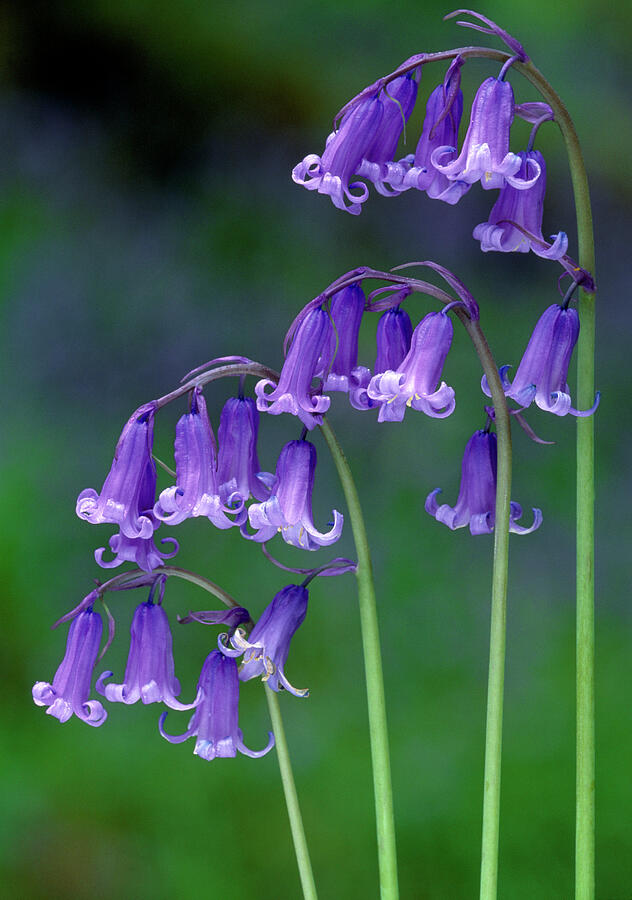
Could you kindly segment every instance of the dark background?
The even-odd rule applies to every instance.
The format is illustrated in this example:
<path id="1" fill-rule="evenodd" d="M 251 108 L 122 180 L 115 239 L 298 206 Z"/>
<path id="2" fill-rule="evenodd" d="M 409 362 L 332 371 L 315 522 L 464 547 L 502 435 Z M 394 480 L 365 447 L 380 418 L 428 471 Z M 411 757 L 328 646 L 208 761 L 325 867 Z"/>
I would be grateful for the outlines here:
<path id="1" fill-rule="evenodd" d="M 298 897 L 300 892 L 275 758 L 200 761 L 191 742 L 172 747 L 158 736 L 156 707 L 111 707 L 106 725 L 93 730 L 74 718 L 62 727 L 31 703 L 31 684 L 52 678 L 64 649 L 65 628 L 51 634 L 48 625 L 78 602 L 100 574 L 91 554 L 111 533 L 77 520 L 73 508 L 80 489 L 102 485 L 121 426 L 136 406 L 172 388 L 187 370 L 217 355 L 243 354 L 280 368 L 283 334 L 297 310 L 343 271 L 364 263 L 382 269 L 410 259 L 434 259 L 458 273 L 480 301 L 482 322 L 498 362 L 517 362 L 539 313 L 556 298 L 557 265 L 534 257 L 482 254 L 470 231 L 485 218 L 496 194 L 475 188 L 454 208 L 412 191 L 393 201 L 373 194 L 357 220 L 291 183 L 290 169 L 309 152 L 321 152 L 334 113 L 351 95 L 414 52 L 477 42 L 477 36 L 440 19 L 449 9 L 437 3 L 209 3 L 94 0 L 86 2 L 25 2 L 0 5 L 0 286 L 4 373 L 2 514 L 3 676 L 1 882 L 7 896 L 34 898 Z M 426 493 L 440 484 L 447 502 L 456 500 L 462 448 L 481 420 L 480 368 L 463 333 L 457 332 L 444 375 L 457 391 L 457 411 L 443 422 L 409 412 L 403 425 L 378 425 L 337 398 L 330 415 L 357 477 L 374 554 L 390 725 L 402 897 L 444 900 L 477 895 L 492 539 L 450 532 L 422 512 Z M 566 101 L 583 144 L 594 199 L 599 283 L 597 583 L 597 808 L 598 898 L 632 898 L 629 547 L 629 259 L 630 223 L 629 6 L 611 4 L 605 17 L 594 0 L 573 4 L 535 0 L 528 4 L 490 2 L 483 11 L 515 34 Z M 544 510 L 540 531 L 511 541 L 500 891 L 509 900 L 568 898 L 572 893 L 574 826 L 574 422 L 534 411 L 529 421 L 554 447 L 537 446 L 516 433 L 513 499 Z M 307 621 L 294 640 L 286 672 L 293 684 L 312 688 L 309 700 L 280 697 L 321 897 L 377 897 L 373 810 L 360 640 L 353 578 L 315 582 Z M 287 580 L 251 545 L 200 520 L 181 524 L 179 564 L 212 578 L 258 615 Z M 569 176 L 559 131 L 546 125 L 537 143 L 549 163 L 545 234 L 565 229 L 577 254 Z M 176 665 L 185 702 L 192 697 L 201 662 L 215 641 L 215 629 L 174 626 Z M 248 746 L 262 747 L 268 726 L 263 693 L 255 681 L 243 689 L 240 719 Z M 314 436 L 320 454 L 314 516 L 321 528 L 343 497 L 319 435 Z M 132 608 L 144 597 L 118 593 L 110 600 L 120 631 L 104 663 L 122 677 Z M 297 436 L 296 422 L 285 416 L 262 422 L 260 462 L 270 471 L 282 442 Z M 197 590 L 181 582 L 168 584 L 165 605 L 170 615 L 210 606 Z M 444 74 L 440 67 L 425 70 L 405 153 L 414 150 L 426 96 Z M 177 408 L 159 416 L 156 453 L 169 459 Z M 463 69 L 467 99 L 496 67 L 479 60 Z M 233 384 L 206 391 L 214 422 Z M 372 365 L 374 321 L 363 330 L 362 360 Z M 304 555 L 276 543 L 272 548 L 283 560 L 307 565 Z M 528 84 L 513 75 L 517 100 L 537 99 Z M 529 126 L 515 123 L 512 150 L 523 148 Z M 187 715 L 171 712 L 166 727 L 183 731 Z M 354 554 L 348 527 L 335 552 Z M 422 298 L 410 307 L 417 319 L 430 308 Z"/>

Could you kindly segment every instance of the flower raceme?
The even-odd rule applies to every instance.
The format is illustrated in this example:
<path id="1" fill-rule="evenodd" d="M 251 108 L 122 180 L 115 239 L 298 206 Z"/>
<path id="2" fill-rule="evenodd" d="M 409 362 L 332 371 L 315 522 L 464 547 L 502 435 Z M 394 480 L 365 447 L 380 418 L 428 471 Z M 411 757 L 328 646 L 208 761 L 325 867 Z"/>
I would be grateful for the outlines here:
<path id="1" fill-rule="evenodd" d="M 494 530 L 496 495 L 497 465 L 497 439 L 494 433 L 479 429 L 468 441 L 463 455 L 461 484 L 456 505 L 452 507 L 447 504 L 438 505 L 436 496 L 442 491 L 439 487 L 428 495 L 424 507 L 428 513 L 453 530 L 469 525 L 472 535 L 490 533 Z M 534 507 L 534 521 L 530 528 L 519 525 L 517 521 L 522 515 L 521 505 L 512 501 L 510 507 L 510 532 L 521 534 L 531 533 L 539 527 L 542 521 L 542 512 Z"/>
<path id="2" fill-rule="evenodd" d="M 217 650 L 213 650 L 208 656 L 203 665 L 198 684 L 198 693 L 202 699 L 191 717 L 188 728 L 182 735 L 169 735 L 164 730 L 164 723 L 167 713 L 160 715 L 159 729 L 162 736 L 171 743 L 180 743 L 192 736 L 197 736 L 194 753 L 207 761 L 220 757 L 235 757 L 237 752 L 256 758 L 263 756 L 274 746 L 274 736 L 270 732 L 267 746 L 261 751 L 250 750 L 244 743 L 242 732 L 238 724 L 239 681 L 236 661 Z"/>
<path id="3" fill-rule="evenodd" d="M 312 511 L 312 494 L 317 457 L 314 445 L 307 440 L 295 440 L 287 443 L 282 449 L 277 462 L 275 481 L 270 499 L 262 503 L 251 504 L 248 511 L 250 524 L 257 532 L 252 535 L 248 534 L 243 525 L 241 530 L 244 537 L 259 542 L 268 541 L 279 532 L 287 543 L 306 550 L 315 550 L 322 546 L 330 546 L 342 535 L 343 517 L 337 510 L 333 510 L 333 523 L 331 529 L 324 533 L 319 532 L 314 525 Z"/>
<path id="4" fill-rule="evenodd" d="M 444 312 L 430 312 L 418 325 L 412 335 L 410 350 L 396 370 L 389 370 L 377 374 L 372 378 L 367 391 L 370 398 L 381 403 L 377 421 L 403 421 L 407 406 L 422 411 L 431 417 L 442 418 L 449 416 L 455 408 L 454 390 L 444 382 L 437 386 L 446 357 L 450 348 L 453 334 L 453 326 L 450 317 Z"/>
<path id="5" fill-rule="evenodd" d="M 305 586 L 290 585 L 280 590 L 263 612 L 249 636 L 239 627 L 230 639 L 233 651 L 220 641 L 220 650 L 227 655 L 237 657 L 243 653 L 243 662 L 239 674 L 240 680 L 245 681 L 261 676 L 272 690 L 286 689 L 297 697 L 306 697 L 310 691 L 306 689 L 295 689 L 286 678 L 284 670 L 292 637 L 304 620 L 308 603 L 308 590 Z"/>
<path id="6" fill-rule="evenodd" d="M 58 718 L 61 723 L 66 722 L 73 714 L 91 726 L 101 726 L 105 721 L 108 714 L 99 700 L 89 700 L 90 686 L 102 635 L 102 621 L 100 615 L 89 606 L 73 618 L 69 630 L 65 655 L 54 676 L 52 684 L 45 682 L 37 682 L 32 689 L 33 699 L 38 706 L 47 706 L 47 714 Z"/>
<path id="7" fill-rule="evenodd" d="M 549 259 L 558 259 L 566 254 L 568 247 L 568 239 L 565 231 L 552 236 L 552 244 L 548 246 L 542 234 L 543 205 L 546 186 L 546 168 L 544 158 L 539 151 L 532 150 L 516 154 L 522 160 L 518 174 L 521 179 L 527 180 L 529 166 L 536 165 L 540 168 L 540 176 L 534 185 L 526 190 L 518 189 L 508 182 L 502 186 L 498 198 L 491 210 L 488 221 L 477 225 L 473 232 L 473 237 L 480 241 L 482 251 L 519 252 L 527 252 L 531 250 L 539 256 Z"/>
<path id="8" fill-rule="evenodd" d="M 516 401 L 523 410 L 534 401 L 539 408 L 559 416 L 570 415 L 582 417 L 592 415 L 598 406 L 600 396 L 597 392 L 592 408 L 584 411 L 576 410 L 573 406 L 567 381 L 570 359 L 579 335 L 580 325 L 577 310 L 554 304 L 547 308 L 538 321 L 516 372 L 513 382 L 509 382 L 506 373 L 510 366 L 501 366 L 500 373 L 505 395 Z M 488 396 L 492 396 L 484 375 L 480 386 Z"/>

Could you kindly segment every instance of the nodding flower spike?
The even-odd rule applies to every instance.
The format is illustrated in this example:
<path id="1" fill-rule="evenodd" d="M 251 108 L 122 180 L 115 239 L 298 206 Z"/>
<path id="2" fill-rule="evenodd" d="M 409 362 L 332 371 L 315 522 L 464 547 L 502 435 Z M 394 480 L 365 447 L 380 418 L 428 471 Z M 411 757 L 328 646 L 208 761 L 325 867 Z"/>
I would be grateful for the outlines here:
<path id="1" fill-rule="evenodd" d="M 91 680 L 102 636 L 102 619 L 90 606 L 81 612 L 71 621 L 64 658 L 57 670 L 52 683 L 37 682 L 32 689 L 34 702 L 39 706 L 47 706 L 47 714 L 58 718 L 63 724 L 74 714 L 87 724 L 97 727 L 103 724 L 108 716 L 100 701 L 89 699 Z"/>
<path id="2" fill-rule="evenodd" d="M 371 146 L 366 152 L 357 171 L 358 175 L 371 181 L 379 193 L 385 196 L 395 196 L 402 190 L 407 190 L 402 185 L 404 177 L 410 166 L 410 162 L 406 160 L 395 162 L 394 157 L 403 129 L 411 114 L 417 98 L 418 84 L 413 71 L 394 79 L 379 95 L 384 107 L 384 113 Z"/>
<path id="3" fill-rule="evenodd" d="M 153 427 L 155 408 L 154 404 L 146 404 L 138 409 L 130 418 L 123 429 L 116 447 L 113 463 L 99 495 L 94 489 L 87 489 L 81 492 L 77 499 L 76 512 L 79 517 L 93 524 L 108 523 L 118 524 L 122 535 L 128 539 L 150 538 L 158 524 L 152 514 L 155 497 L 156 471 L 152 457 Z"/>
<path id="4" fill-rule="evenodd" d="M 428 100 L 422 131 L 415 153 L 413 166 L 404 178 L 404 186 L 416 188 L 426 192 L 430 198 L 441 200 L 451 205 L 456 204 L 472 185 L 462 180 L 450 180 L 436 168 L 432 161 L 433 151 L 446 146 L 453 147 L 457 145 L 459 128 L 463 109 L 463 93 L 459 86 L 449 111 L 445 113 L 446 95 L 446 86 L 442 83 L 433 90 Z"/>
<path id="5" fill-rule="evenodd" d="M 336 207 L 356 215 L 361 212 L 361 204 L 368 198 L 368 188 L 361 182 L 349 183 L 350 178 L 356 173 L 365 154 L 373 145 L 384 111 L 384 105 L 378 96 L 359 101 L 344 114 L 339 129 L 329 136 L 322 157 L 315 154 L 309 155 L 291 171 L 294 182 L 307 188 L 328 195 Z M 360 192 L 356 194 L 351 193 L 351 188 L 358 188 Z"/>
<path id="6" fill-rule="evenodd" d="M 592 407 L 584 412 L 573 408 L 567 381 L 570 359 L 579 335 L 580 326 L 578 312 L 572 308 L 565 308 L 554 304 L 546 309 L 538 321 L 516 372 L 514 380 L 510 383 L 506 375 L 509 366 L 501 366 L 500 373 L 505 395 L 516 401 L 524 409 L 534 401 L 539 408 L 559 416 L 570 415 L 582 417 L 592 415 L 598 406 L 600 397 L 598 392 Z M 491 397 L 485 375 L 481 384 L 484 392 Z"/>
<path id="7" fill-rule="evenodd" d="M 242 732 L 238 724 L 239 683 L 237 665 L 233 659 L 215 650 L 208 655 L 203 665 L 198 683 L 198 691 L 203 697 L 191 718 L 187 729 L 182 735 L 169 735 L 163 730 L 167 712 L 162 714 L 159 721 L 159 729 L 162 736 L 171 743 L 180 743 L 192 736 L 197 736 L 194 753 L 204 759 L 211 760 L 217 758 L 234 758 L 238 752 L 256 759 L 269 752 L 274 745 L 274 736 L 270 732 L 267 746 L 262 751 L 253 751 L 244 745 Z"/>
<path id="8" fill-rule="evenodd" d="M 253 398 L 229 398 L 222 409 L 218 434 L 218 476 L 219 492 L 224 502 L 235 494 L 245 503 L 252 495 L 259 503 L 270 497 L 270 488 L 273 477 L 271 473 L 261 472 L 257 452 L 257 442 L 259 422 L 259 413 Z"/>
<path id="9" fill-rule="evenodd" d="M 201 388 L 197 387 L 192 391 L 190 412 L 182 416 L 176 425 L 175 456 L 177 477 L 175 485 L 162 491 L 153 511 L 157 518 L 171 525 L 176 525 L 190 517 L 206 516 L 216 527 L 223 529 L 242 524 L 247 518 L 243 500 L 237 496 L 228 497 L 226 504 L 220 499 L 217 481 L 217 458 L 215 441 Z"/>
<path id="10" fill-rule="evenodd" d="M 565 255 L 568 248 L 568 239 L 566 233 L 562 232 L 552 236 L 552 245 L 547 244 L 542 235 L 543 208 L 546 185 L 546 168 L 544 158 L 539 151 L 532 150 L 518 154 L 521 160 L 520 177 L 527 178 L 529 166 L 533 163 L 539 166 L 541 174 L 534 186 L 527 190 L 518 190 L 508 183 L 503 186 L 486 222 L 476 226 L 473 232 L 473 237 L 481 242 L 481 251 L 524 252 L 531 250 L 540 257 L 556 260 Z"/>
<path id="11" fill-rule="evenodd" d="M 115 558 L 110 561 L 104 561 L 103 556 L 106 551 L 103 546 L 95 551 L 96 562 L 103 568 L 114 568 L 127 561 L 134 563 L 140 568 L 147 572 L 151 572 L 158 567 L 164 565 L 165 560 L 171 559 L 177 554 L 179 547 L 177 540 L 171 537 L 163 538 L 159 543 L 164 544 L 171 544 L 173 549 L 169 552 L 163 552 L 157 547 L 153 536 L 148 538 L 129 538 L 120 532 L 110 537 L 108 544 Z"/>
<path id="12" fill-rule="evenodd" d="M 291 639 L 305 618 L 308 602 L 308 591 L 304 586 L 290 585 L 279 591 L 262 614 L 249 636 L 239 627 L 230 639 L 233 651 L 220 641 L 220 650 L 227 655 L 237 657 L 243 653 L 243 662 L 239 674 L 240 680 L 245 681 L 261 676 L 263 681 L 274 691 L 285 689 L 297 697 L 306 697 L 310 692 L 306 689 L 295 689 L 285 677 L 284 668 L 288 656 Z"/>
<path id="13" fill-rule="evenodd" d="M 440 146 L 431 153 L 431 161 L 435 168 L 450 180 L 471 184 L 480 179 L 483 189 L 501 188 L 506 181 L 517 189 L 526 190 L 534 185 L 540 174 L 540 168 L 536 160 L 530 160 L 532 176 L 526 179 L 517 177 L 522 162 L 519 156 L 509 151 L 510 128 L 514 117 L 514 99 L 513 90 L 509 82 L 490 77 L 481 84 L 473 102 L 469 127 L 460 154 L 451 163 L 441 164 L 441 159 L 456 152 L 455 146 Z"/>
<path id="14" fill-rule="evenodd" d="M 495 434 L 484 430 L 478 430 L 468 441 L 463 455 L 461 484 L 456 505 L 452 508 L 447 504 L 439 505 L 436 497 L 442 490 L 438 487 L 428 495 L 425 504 L 425 510 L 439 521 L 453 530 L 469 525 L 472 535 L 490 533 L 494 530 L 496 495 L 497 463 L 497 439 Z M 533 508 L 534 521 L 531 527 L 527 528 L 516 523 L 523 513 L 519 503 L 511 502 L 509 531 L 520 534 L 527 534 L 537 529 L 542 521 L 542 514 L 539 509 Z"/>
<path id="15" fill-rule="evenodd" d="M 180 692 L 180 683 L 175 676 L 171 634 L 167 616 L 160 603 L 154 604 L 151 599 L 140 604 L 135 610 L 131 626 L 131 641 L 123 684 L 105 684 L 105 680 L 114 674 L 110 671 L 103 672 L 96 682 L 96 690 L 111 702 L 136 703 L 139 699 L 144 704 L 163 702 L 172 709 L 181 710 L 191 709 L 198 705 L 201 699 L 200 691 L 192 704 L 184 704 L 175 699 Z"/>
<path id="16" fill-rule="evenodd" d="M 321 376 L 328 371 L 331 361 L 327 354 L 331 350 L 333 330 L 329 315 L 321 306 L 310 309 L 303 317 L 295 331 L 277 384 L 267 379 L 260 380 L 255 387 L 258 410 L 275 415 L 287 412 L 298 417 L 309 430 L 322 423 L 322 415 L 329 407 L 331 398 L 321 395 L 314 395 L 311 385 L 313 378 Z M 270 393 L 265 392 L 268 387 L 274 388 Z"/>
<path id="17" fill-rule="evenodd" d="M 381 403 L 377 421 L 403 421 L 407 406 L 422 411 L 431 417 L 444 418 L 451 414 L 455 407 L 454 390 L 443 382 L 437 387 L 443 366 L 452 341 L 453 327 L 450 317 L 443 311 L 429 313 L 419 324 L 414 331 L 409 352 L 396 370 L 388 370 L 373 377 L 368 388 L 368 397 Z"/>
<path id="18" fill-rule="evenodd" d="M 326 348 L 325 359 L 333 359 L 329 372 L 325 374 L 324 390 L 348 392 L 350 375 L 357 365 L 359 330 L 366 302 L 364 293 L 360 285 L 356 283 L 348 286 L 337 292 L 331 297 L 331 315 L 333 326 L 330 338 L 330 346 Z"/>
<path id="19" fill-rule="evenodd" d="M 256 534 L 250 536 L 242 525 L 241 533 L 244 537 L 259 542 L 266 542 L 280 532 L 286 542 L 306 550 L 315 550 L 322 546 L 330 546 L 342 535 L 343 517 L 337 510 L 333 510 L 333 524 L 329 532 L 321 533 L 315 528 L 312 512 L 312 494 L 317 457 L 314 445 L 304 440 L 295 440 L 287 443 L 282 449 L 277 463 L 275 485 L 269 500 L 251 505 L 248 510 L 250 525 L 256 530 Z"/>

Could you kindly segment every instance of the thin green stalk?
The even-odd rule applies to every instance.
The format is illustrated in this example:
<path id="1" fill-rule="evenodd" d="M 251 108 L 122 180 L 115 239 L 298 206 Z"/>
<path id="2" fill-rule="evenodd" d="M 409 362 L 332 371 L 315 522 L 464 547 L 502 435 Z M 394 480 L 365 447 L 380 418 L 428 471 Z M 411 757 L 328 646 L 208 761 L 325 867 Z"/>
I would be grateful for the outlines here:
<path id="1" fill-rule="evenodd" d="M 289 752 L 282 720 L 277 694 L 265 684 L 265 692 L 271 719 L 284 794 L 303 893 L 305 900 L 317 900 L 317 895 L 307 843 L 295 784 L 292 771 Z"/>
<path id="2" fill-rule="evenodd" d="M 376 816 L 378 855 L 381 900 L 395 900 L 399 897 L 395 833 L 387 721 L 375 594 L 370 553 L 363 517 L 355 484 L 346 458 L 329 423 L 325 419 L 321 429 L 335 463 L 345 496 L 356 549 L 358 563 L 357 570 L 358 594 L 365 669 Z"/>

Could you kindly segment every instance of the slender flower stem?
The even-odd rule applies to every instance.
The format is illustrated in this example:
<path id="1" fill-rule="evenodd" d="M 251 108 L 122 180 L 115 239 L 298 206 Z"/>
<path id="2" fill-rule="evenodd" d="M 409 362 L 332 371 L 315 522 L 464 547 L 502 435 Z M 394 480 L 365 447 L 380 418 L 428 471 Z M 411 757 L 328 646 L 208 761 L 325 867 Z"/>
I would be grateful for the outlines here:
<path id="1" fill-rule="evenodd" d="M 355 484 L 346 458 L 329 423 L 325 419 L 321 429 L 335 463 L 346 499 L 356 549 L 358 564 L 356 574 L 357 579 L 368 704 L 369 725 L 375 800 L 381 900 L 395 900 L 399 897 L 395 833 L 387 721 L 376 603 L 369 547 L 362 513 Z"/>
<path id="2" fill-rule="evenodd" d="M 305 900 L 317 900 L 317 895 L 307 843 L 295 784 L 292 771 L 289 752 L 282 720 L 277 694 L 265 684 L 265 692 L 271 719 L 286 804 L 303 893 Z"/>

